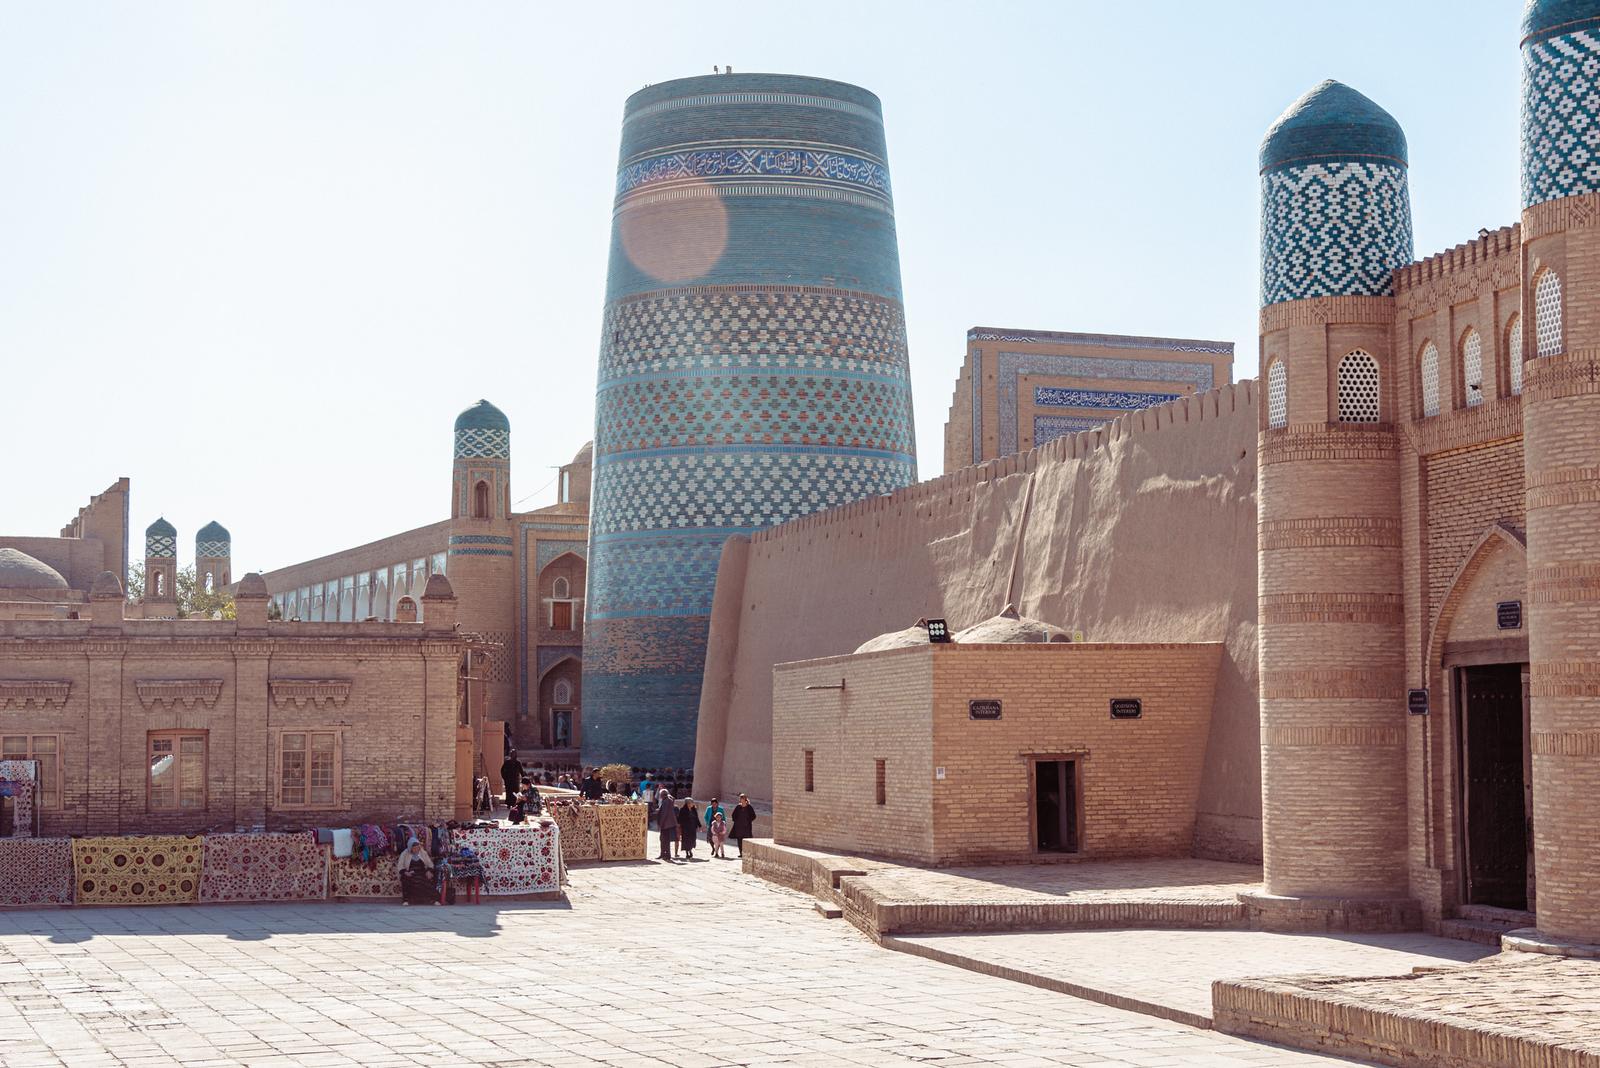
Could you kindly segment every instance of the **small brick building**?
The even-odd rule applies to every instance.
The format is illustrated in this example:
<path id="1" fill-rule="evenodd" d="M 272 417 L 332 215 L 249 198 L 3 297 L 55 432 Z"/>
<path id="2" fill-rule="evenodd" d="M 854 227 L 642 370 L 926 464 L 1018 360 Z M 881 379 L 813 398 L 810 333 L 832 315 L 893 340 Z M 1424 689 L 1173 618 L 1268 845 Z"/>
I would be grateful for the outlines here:
<path id="1" fill-rule="evenodd" d="M 1090 644 L 1058 642 L 928 644 L 925 634 L 920 644 L 780 665 L 774 669 L 774 837 L 780 843 L 938 864 L 1068 857 L 1187 856 L 1193 839 L 1196 804 L 1221 650 L 1221 644 Z"/>

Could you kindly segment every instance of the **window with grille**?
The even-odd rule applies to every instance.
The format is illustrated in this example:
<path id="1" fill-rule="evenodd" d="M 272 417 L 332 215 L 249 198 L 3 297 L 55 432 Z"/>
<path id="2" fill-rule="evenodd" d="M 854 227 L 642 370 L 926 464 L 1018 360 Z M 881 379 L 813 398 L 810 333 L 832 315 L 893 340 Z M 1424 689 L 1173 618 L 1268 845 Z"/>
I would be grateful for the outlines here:
<path id="1" fill-rule="evenodd" d="M 1537 346 L 1536 355 L 1541 357 L 1559 353 L 1562 345 L 1562 312 L 1560 280 L 1553 271 L 1545 270 L 1540 273 L 1535 284 L 1536 339 Z"/>
<path id="2" fill-rule="evenodd" d="M 0 737 L 0 760 L 37 760 L 39 764 L 39 779 L 36 798 L 40 808 L 55 809 L 62 807 L 60 754 L 60 735 L 33 735 L 19 734 Z"/>
<path id="3" fill-rule="evenodd" d="M 1470 408 L 1483 404 L 1484 397 L 1482 387 L 1483 379 L 1481 338 L 1476 330 L 1469 330 L 1463 341 L 1461 352 L 1465 398 L 1465 405 Z"/>
<path id="4" fill-rule="evenodd" d="M 1270 365 L 1268 371 L 1268 427 L 1281 427 L 1287 425 L 1287 376 L 1286 367 L 1282 360 L 1274 360 Z"/>
<path id="5" fill-rule="evenodd" d="M 148 808 L 153 811 L 202 811 L 206 804 L 206 735 L 202 733 L 170 732 L 153 732 L 148 735 Z"/>
<path id="6" fill-rule="evenodd" d="M 285 732 L 280 735 L 279 758 L 279 803 L 283 806 L 324 807 L 340 805 L 341 801 L 340 763 L 341 739 L 338 731 Z"/>
<path id="7" fill-rule="evenodd" d="M 1423 417 L 1438 415 L 1440 411 L 1439 356 L 1436 346 L 1430 341 L 1424 347 L 1420 361 L 1420 369 Z"/>
<path id="8" fill-rule="evenodd" d="M 1347 354 L 1340 362 L 1337 375 L 1337 408 L 1339 421 L 1346 423 L 1375 423 L 1379 421 L 1379 368 L 1375 358 L 1363 350 L 1358 349 Z"/>
<path id="9" fill-rule="evenodd" d="M 552 689 L 552 700 L 557 705 L 570 705 L 573 701 L 573 687 L 570 680 L 563 678 L 555 682 Z"/>
<path id="10" fill-rule="evenodd" d="M 814 792 L 814 750 L 804 750 L 804 791 L 809 792 Z"/>
<path id="11" fill-rule="evenodd" d="M 1507 334 L 1507 346 L 1511 391 L 1513 395 L 1521 395 L 1523 380 L 1522 325 L 1519 316 L 1514 316 Z"/>

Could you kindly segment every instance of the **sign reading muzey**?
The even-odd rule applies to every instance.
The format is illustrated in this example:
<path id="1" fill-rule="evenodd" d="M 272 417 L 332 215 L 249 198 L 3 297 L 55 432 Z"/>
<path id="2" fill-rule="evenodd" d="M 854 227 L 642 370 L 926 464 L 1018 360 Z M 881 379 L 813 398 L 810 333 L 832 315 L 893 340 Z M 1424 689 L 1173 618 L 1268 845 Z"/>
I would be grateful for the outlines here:
<path id="1" fill-rule="evenodd" d="M 997 720 L 1001 718 L 1002 712 L 1002 704 L 1000 700 L 970 700 L 969 705 L 969 718 L 975 720 Z"/>
<path id="2" fill-rule="evenodd" d="M 1110 700 L 1110 716 L 1114 719 L 1137 719 L 1142 717 L 1142 698 L 1117 698 Z"/>

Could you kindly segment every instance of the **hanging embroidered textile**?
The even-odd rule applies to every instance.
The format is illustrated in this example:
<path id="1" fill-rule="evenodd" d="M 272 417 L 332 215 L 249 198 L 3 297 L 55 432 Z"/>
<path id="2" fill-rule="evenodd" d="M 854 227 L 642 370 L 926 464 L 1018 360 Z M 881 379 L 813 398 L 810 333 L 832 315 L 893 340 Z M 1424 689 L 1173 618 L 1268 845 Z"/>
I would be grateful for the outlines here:
<path id="1" fill-rule="evenodd" d="M 601 859 L 608 861 L 634 861 L 647 859 L 647 806 L 639 804 L 605 804 L 597 807 L 601 846 Z"/>
<path id="2" fill-rule="evenodd" d="M 483 869 L 482 892 L 489 895 L 512 895 L 557 892 L 560 887 L 560 829 L 555 825 L 547 827 L 536 824 L 490 828 L 457 829 L 451 832 L 452 843 L 457 847 L 468 846 L 476 853 Z"/>
<path id="3" fill-rule="evenodd" d="M 380 857 L 371 868 L 356 858 L 331 858 L 328 870 L 329 878 L 329 896 L 333 898 L 376 898 L 398 900 L 402 893 L 399 874 L 393 857 Z"/>
<path id="4" fill-rule="evenodd" d="M 63 838 L 0 839 L 0 905 L 24 905 L 49 903 L 70 904 L 73 900 L 73 854 L 71 841 Z"/>
<path id="5" fill-rule="evenodd" d="M 243 901 L 320 900 L 327 894 L 327 851 L 304 833 L 262 833 L 258 834 L 214 834 L 205 836 L 203 865 L 199 896 L 201 901 Z"/>
<path id="6" fill-rule="evenodd" d="M 558 803 L 549 807 L 549 814 L 555 819 L 561 830 L 561 847 L 564 862 L 570 863 L 602 859 L 599 825 L 597 806 Z"/>
<path id="7" fill-rule="evenodd" d="M 85 837 L 71 841 L 77 904 L 128 904 L 196 902 L 203 862 L 203 839 L 198 836 Z"/>
<path id="8" fill-rule="evenodd" d="M 12 798 L 13 814 L 11 838 L 28 838 L 34 835 L 35 804 L 37 788 L 38 761 L 30 759 L 0 760 L 0 796 Z"/>

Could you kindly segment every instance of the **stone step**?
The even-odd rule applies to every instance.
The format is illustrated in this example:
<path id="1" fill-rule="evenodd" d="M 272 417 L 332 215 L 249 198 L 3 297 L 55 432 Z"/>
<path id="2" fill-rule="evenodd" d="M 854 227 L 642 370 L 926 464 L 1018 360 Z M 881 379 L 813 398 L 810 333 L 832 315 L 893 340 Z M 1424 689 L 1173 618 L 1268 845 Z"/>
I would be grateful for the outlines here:
<path id="1" fill-rule="evenodd" d="M 1510 924 L 1464 919 L 1446 919 L 1441 922 L 1439 930 L 1440 937 L 1467 941 L 1490 946 L 1499 946 L 1501 942 L 1501 935 L 1516 928 Z"/>
<path id="2" fill-rule="evenodd" d="M 824 918 L 829 919 L 840 919 L 843 915 L 843 911 L 841 908 L 827 904 L 821 901 L 814 902 L 814 909 Z"/>
<path id="3" fill-rule="evenodd" d="M 1457 918 L 1479 922 L 1510 924 L 1512 928 L 1535 927 L 1535 917 L 1532 912 L 1482 905 L 1464 905 L 1457 908 Z"/>

